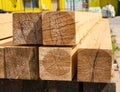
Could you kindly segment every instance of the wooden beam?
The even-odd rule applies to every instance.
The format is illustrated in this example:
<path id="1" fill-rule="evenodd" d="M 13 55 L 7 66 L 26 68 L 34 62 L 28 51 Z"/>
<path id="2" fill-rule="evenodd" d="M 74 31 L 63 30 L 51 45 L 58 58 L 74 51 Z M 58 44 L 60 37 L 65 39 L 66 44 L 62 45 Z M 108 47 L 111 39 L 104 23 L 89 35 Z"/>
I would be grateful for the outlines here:
<path id="1" fill-rule="evenodd" d="M 116 92 L 116 84 L 114 83 L 83 83 L 83 92 Z"/>
<path id="2" fill-rule="evenodd" d="M 100 51 L 99 49 L 98 53 L 99 51 L 98 56 L 96 60 L 97 61 L 95 70 L 94 74 L 95 73 L 94 75 L 95 81 L 108 82 L 108 83 L 112 81 L 112 64 L 113 64 L 112 60 L 113 62 L 112 57 L 112 48 L 111 35 L 110 31 L 109 22 L 107 22 L 106 25 L 105 29 L 106 33 L 104 31 L 105 36 L 100 45 Z"/>
<path id="3" fill-rule="evenodd" d="M 31 79 L 35 79 L 35 80 L 39 78 L 39 69 L 38 65 L 39 67 L 38 61 L 39 63 L 38 59 L 38 55 L 37 51 L 38 52 L 36 47 L 20 46 L 8 46 L 6 47 L 5 48 L 5 77 L 8 79 L 29 79 L 27 80 Z"/>
<path id="4" fill-rule="evenodd" d="M 5 46 L 12 46 L 13 38 L 6 38 L 8 39 L 0 40 L 0 78 L 5 78 Z"/>
<path id="5" fill-rule="evenodd" d="M 43 45 L 75 45 L 79 43 L 80 39 L 82 39 L 93 26 L 94 24 L 95 26 L 95 23 L 101 19 L 101 14 L 95 13 L 96 14 L 91 13 L 81 12 L 67 12 L 63 11 L 65 12 L 44 12 L 42 15 L 42 27 L 43 41 Z"/>
<path id="6" fill-rule="evenodd" d="M 16 13 L 14 14 L 13 15 L 13 33 L 14 37 L 13 38 L 14 40 L 14 44 L 18 45 L 25 44 L 42 44 L 42 36 L 41 25 L 42 27 L 41 18 L 41 13 Z"/>
<path id="7" fill-rule="evenodd" d="M 63 12 L 59 11 L 55 11 L 53 12 L 33 13 L 17 13 L 13 15 L 13 22 L 14 44 L 18 45 L 25 44 L 35 44 L 52 45 L 75 45 L 79 43 L 79 40 L 83 38 L 87 33 L 95 24 L 98 21 L 102 18 L 100 13 L 96 13 L 78 12 L 71 12 L 65 11 Z"/>
<path id="8" fill-rule="evenodd" d="M 0 78 L 5 78 L 4 72 L 5 74 L 4 65 L 4 48 L 2 47 L 0 47 Z"/>
<path id="9" fill-rule="evenodd" d="M 0 40 L 5 38 L 10 37 L 13 35 L 12 32 L 12 14 L 0 14 L 0 21 L 1 19 L 0 24 L 0 31 L 1 29 L 0 34 Z"/>
<path id="10" fill-rule="evenodd" d="M 104 20 L 102 20 L 94 26 L 84 39 L 83 39 L 78 47 L 79 47 L 78 54 L 78 60 L 77 79 L 78 81 L 87 82 L 111 82 L 111 77 L 112 61 L 112 48 L 110 34 L 110 30 L 108 24 L 109 26 L 108 20 L 102 19 Z"/>
<path id="11" fill-rule="evenodd" d="M 64 80 L 71 81 L 76 72 L 76 58 L 77 60 L 76 54 L 76 50 L 73 50 L 72 47 L 39 47 L 39 63 L 40 71 L 39 69 L 40 78 L 43 80 Z"/>

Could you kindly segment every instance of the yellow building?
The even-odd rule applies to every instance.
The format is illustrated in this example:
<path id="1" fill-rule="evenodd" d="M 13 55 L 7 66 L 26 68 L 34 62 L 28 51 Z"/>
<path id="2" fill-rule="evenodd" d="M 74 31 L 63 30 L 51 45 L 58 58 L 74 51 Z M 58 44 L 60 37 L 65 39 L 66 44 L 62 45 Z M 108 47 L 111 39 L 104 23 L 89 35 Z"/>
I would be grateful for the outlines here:
<path id="1" fill-rule="evenodd" d="M 58 5 L 58 1 L 59 1 L 59 9 L 62 10 L 81 10 L 83 9 L 82 4 L 83 0 L 5 0 L 0 0 L 0 9 L 7 11 L 14 12 L 33 12 L 48 11 L 53 11 L 57 10 Z M 86 0 L 84 0 L 84 1 L 88 1 Z"/>
<path id="2" fill-rule="evenodd" d="M 7 11 L 16 12 L 34 12 L 32 11 L 37 12 L 39 12 L 45 10 L 49 11 L 54 10 L 55 10 L 56 7 L 57 9 L 57 0 L 0 0 L 0 9 Z M 60 0 L 60 9 L 63 10 L 64 8 L 64 0 Z"/>
<path id="3" fill-rule="evenodd" d="M 118 7 L 118 1 L 119 0 L 90 0 L 90 7 L 98 7 L 98 6 L 102 8 L 103 7 L 109 3 L 113 5 L 115 8 L 116 13 L 118 13 L 118 8 L 119 6 L 120 7 L 119 5 Z"/>
<path id="4" fill-rule="evenodd" d="M 101 7 L 101 8 L 107 4 L 109 2 L 113 5 L 115 6 L 116 11 L 118 10 L 117 6 L 118 4 L 118 0 L 4 0 L 0 0 L 0 9 L 7 11 L 14 12 L 34 12 L 49 11 L 53 11 L 57 10 L 58 6 L 59 6 L 59 9 L 62 10 L 84 10 L 85 8 L 92 7 Z M 59 5 L 58 5 L 58 1 L 59 1 Z M 86 5 L 87 3 L 87 7 Z"/>

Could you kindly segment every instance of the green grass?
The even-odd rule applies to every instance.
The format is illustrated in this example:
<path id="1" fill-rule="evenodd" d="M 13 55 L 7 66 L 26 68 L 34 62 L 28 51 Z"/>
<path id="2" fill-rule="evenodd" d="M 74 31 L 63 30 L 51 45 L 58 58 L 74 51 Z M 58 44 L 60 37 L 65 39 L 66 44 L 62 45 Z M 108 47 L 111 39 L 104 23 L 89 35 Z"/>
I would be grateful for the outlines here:
<path id="1" fill-rule="evenodd" d="M 112 36 L 112 45 L 113 55 L 116 51 L 120 51 L 120 48 L 117 46 L 115 38 L 117 36 L 113 35 Z"/>

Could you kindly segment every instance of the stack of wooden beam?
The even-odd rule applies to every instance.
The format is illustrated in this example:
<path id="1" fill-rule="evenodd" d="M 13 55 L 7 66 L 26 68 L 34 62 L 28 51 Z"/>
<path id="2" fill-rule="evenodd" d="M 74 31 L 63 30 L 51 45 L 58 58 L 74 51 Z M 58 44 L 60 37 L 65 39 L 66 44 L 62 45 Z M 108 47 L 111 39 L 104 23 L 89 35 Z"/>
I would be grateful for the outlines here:
<path id="1" fill-rule="evenodd" d="M 72 81 L 75 76 L 77 75 L 77 81 L 84 82 L 111 82 L 112 57 L 112 51 L 109 24 L 107 19 L 102 19 L 102 17 L 100 13 L 77 12 L 44 12 L 42 13 L 17 13 L 13 14 L 13 44 L 11 44 L 11 40 L 4 44 L 4 42 L 0 41 L 1 46 L 0 51 L 0 78 L 17 79 L 35 79 L 47 80 Z"/>
<path id="2" fill-rule="evenodd" d="M 108 20 L 103 19 L 97 23 L 91 30 L 88 34 L 86 38 L 82 41 L 81 40 L 81 44 L 79 44 L 78 55 L 78 73 L 77 78 L 79 81 L 90 82 L 110 82 L 111 80 L 111 76 L 112 72 L 111 74 L 112 64 L 112 46 L 111 42 L 110 33 L 109 27 Z"/>

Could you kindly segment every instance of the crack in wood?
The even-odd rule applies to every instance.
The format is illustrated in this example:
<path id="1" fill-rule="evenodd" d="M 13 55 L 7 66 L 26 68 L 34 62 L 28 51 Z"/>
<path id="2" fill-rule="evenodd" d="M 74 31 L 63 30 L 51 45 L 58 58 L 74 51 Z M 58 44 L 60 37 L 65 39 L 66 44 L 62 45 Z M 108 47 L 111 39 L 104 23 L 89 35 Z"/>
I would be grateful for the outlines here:
<path id="1" fill-rule="evenodd" d="M 27 43 L 27 41 L 24 34 L 22 24 L 23 23 L 19 21 L 21 32 L 22 35 L 25 42 Z"/>
<path id="2" fill-rule="evenodd" d="M 49 32 L 44 32 L 47 34 L 49 39 L 46 39 L 47 37 L 46 37 L 44 38 L 46 43 L 48 44 L 50 40 L 52 41 L 49 43 L 58 44 L 64 44 L 66 43 L 65 40 L 66 39 L 70 37 L 72 35 L 66 32 L 69 31 L 70 31 L 70 33 L 75 30 L 75 28 L 71 26 L 74 26 L 75 24 L 74 18 L 73 20 L 69 14 L 69 17 L 68 18 L 66 17 L 68 14 L 69 13 L 65 14 L 66 13 L 62 14 L 61 12 L 56 12 L 58 13 L 52 12 L 54 13 L 46 13 L 43 18 L 43 23 L 46 25 L 43 25 L 43 31 L 47 31 Z M 71 40 L 70 41 L 72 40 L 72 38 L 67 41 Z M 68 27 L 69 25 L 70 27 Z"/>
<path id="3" fill-rule="evenodd" d="M 61 40 L 62 41 L 61 44 L 63 44 L 63 41 L 62 36 L 60 31 L 60 27 L 58 23 L 58 21 L 60 14 L 57 14 L 56 17 L 57 18 L 52 20 L 49 15 L 49 23 L 52 24 L 51 22 L 54 21 L 55 23 L 54 27 L 55 26 L 56 27 L 52 29 L 54 29 L 56 29 L 54 33 L 54 30 L 51 30 L 50 31 L 50 36 L 53 43 L 55 40 L 56 45 L 58 41 Z M 58 36 L 56 36 L 57 38 L 58 39 L 54 39 L 53 35 L 54 37 L 54 34 Z M 51 28 L 51 24 L 50 26 L 50 30 L 51 29 L 53 28 Z"/>
<path id="4" fill-rule="evenodd" d="M 97 50 L 93 63 L 92 68 L 91 78 L 91 82 L 94 82 L 94 74 L 96 63 L 99 52 L 99 50 Z"/>
<path id="5" fill-rule="evenodd" d="M 42 31 L 40 30 L 42 29 L 40 24 L 42 23 L 39 24 L 38 22 L 41 22 L 41 16 L 38 14 L 36 14 L 37 19 L 36 17 L 37 20 L 34 19 L 31 12 L 31 14 L 30 14 L 25 14 L 22 16 L 26 19 L 22 20 L 24 19 L 20 20 L 19 21 L 19 22 L 21 34 L 23 36 L 22 40 L 23 38 L 25 42 L 25 44 L 28 44 L 32 42 L 33 43 L 34 42 L 36 44 L 40 43 L 39 42 L 39 40 L 38 31 Z M 30 38 L 31 39 L 33 40 L 31 42 Z M 35 38 L 31 38 L 32 37 L 33 37 Z"/>
<path id="6" fill-rule="evenodd" d="M 53 75 L 57 76 L 61 76 L 64 75 L 70 71 L 68 69 L 64 69 L 67 68 L 68 64 L 67 65 L 65 64 L 64 66 L 64 63 L 68 63 L 67 62 L 65 59 L 65 57 L 69 57 L 67 52 L 64 51 L 58 48 L 56 49 L 54 49 L 48 52 L 47 55 L 45 55 L 41 63 L 47 71 L 48 72 Z M 47 58 L 48 58 L 50 57 L 50 58 L 48 61 Z M 63 52 L 64 54 L 66 56 L 63 56 Z M 63 67 L 62 65 L 63 64 Z"/>

